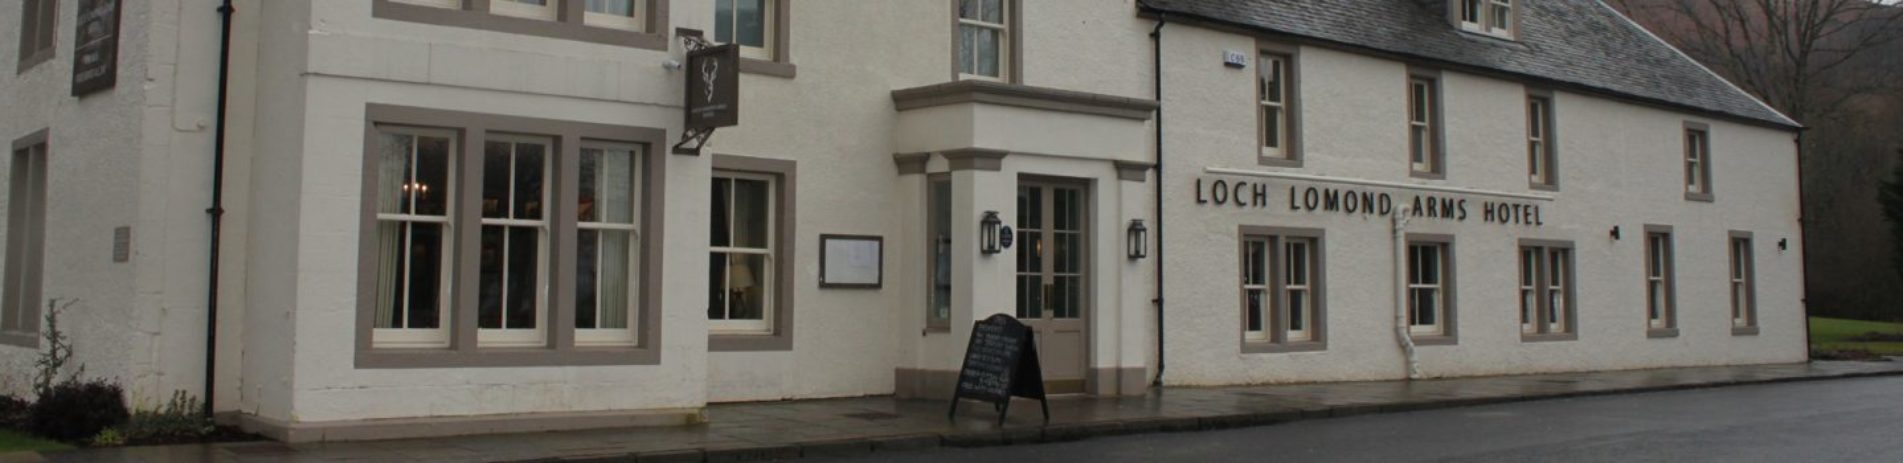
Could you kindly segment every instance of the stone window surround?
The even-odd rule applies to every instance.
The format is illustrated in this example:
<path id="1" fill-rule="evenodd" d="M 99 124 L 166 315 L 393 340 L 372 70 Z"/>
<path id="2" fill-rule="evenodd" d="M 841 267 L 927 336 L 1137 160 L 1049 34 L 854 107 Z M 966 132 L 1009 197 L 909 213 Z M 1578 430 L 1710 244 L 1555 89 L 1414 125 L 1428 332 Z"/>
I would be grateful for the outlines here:
<path id="1" fill-rule="evenodd" d="M 1426 80 L 1429 84 L 1430 89 L 1428 97 L 1430 99 L 1428 136 L 1432 138 L 1427 147 L 1429 155 L 1430 170 L 1424 171 L 1414 168 L 1411 155 L 1414 148 L 1410 133 L 1407 147 L 1408 151 L 1407 167 L 1410 177 L 1414 178 L 1436 180 L 1446 180 L 1447 174 L 1446 122 L 1444 115 L 1445 106 L 1442 73 L 1438 69 L 1424 68 L 1409 66 L 1406 75 L 1406 85 L 1403 100 L 1406 104 L 1407 118 L 1411 122 L 1413 107 L 1412 95 L 1414 82 L 1418 80 Z"/>
<path id="2" fill-rule="evenodd" d="M 1665 294 L 1663 311 L 1666 327 L 1656 328 L 1650 326 L 1649 307 L 1643 306 L 1650 304 L 1649 296 L 1641 308 L 1646 325 L 1648 338 L 1674 338 L 1680 334 L 1676 320 L 1676 297 L 1675 240 L 1672 226 L 1648 224 L 1644 226 L 1645 238 L 1641 277 L 1648 277 L 1651 256 L 1653 252 L 1652 237 L 1656 234 L 1663 234 L 1666 242 L 1664 253 L 1664 288 Z"/>
<path id="3" fill-rule="evenodd" d="M 492 0 L 463 0 L 462 10 L 406 3 L 394 0 L 372 0 L 372 17 L 377 18 L 536 36 L 663 51 L 668 50 L 668 0 L 643 0 L 648 14 L 643 31 L 633 31 L 586 25 L 582 22 L 586 7 L 583 0 L 560 0 L 557 21 L 547 21 L 494 14 L 489 11 Z"/>
<path id="4" fill-rule="evenodd" d="M 1569 251 L 1564 284 L 1566 309 L 1564 312 L 1566 331 L 1557 333 L 1551 332 L 1526 333 L 1522 330 L 1521 341 L 1526 342 L 1569 341 L 1578 339 L 1578 314 L 1577 261 L 1578 255 L 1574 243 L 1569 241 L 1534 239 L 1521 239 L 1516 250 L 1516 260 L 1519 256 L 1518 252 L 1528 248 L 1538 248 L 1543 253 L 1539 261 L 1540 267 L 1535 287 L 1541 301 L 1545 301 L 1549 278 L 1545 270 L 1551 266 L 1549 249 L 1564 249 Z M 1538 310 L 1541 315 L 1549 311 L 1542 304 Z M 1541 323 L 1541 330 L 1545 330 L 1546 323 Z"/>
<path id="5" fill-rule="evenodd" d="M 452 227 L 452 294 L 448 301 L 450 341 L 448 349 L 374 348 L 372 342 L 377 286 L 377 243 L 368 232 L 359 232 L 355 367 L 361 369 L 630 365 L 656 365 L 660 362 L 662 284 L 660 266 L 664 249 L 665 161 L 659 150 L 666 142 L 666 130 L 377 104 L 366 107 L 360 230 L 371 230 L 375 227 L 378 125 L 439 128 L 457 133 L 456 159 L 462 160 L 451 173 L 460 185 L 480 184 L 479 169 L 468 168 L 469 159 L 481 159 L 489 131 L 554 137 L 555 198 L 548 217 L 566 217 L 578 185 L 572 179 L 579 175 L 578 159 L 584 140 L 631 144 L 642 147 L 642 202 L 639 295 L 636 313 L 631 315 L 638 343 L 633 346 L 575 346 L 571 287 L 576 269 L 563 263 L 574 263 L 576 225 L 574 221 L 552 220 L 550 227 L 550 300 L 543 322 L 548 328 L 546 346 L 523 348 L 479 348 L 476 306 L 476 259 L 462 257 L 476 254 L 480 227 Z M 473 221 L 479 214 L 476 188 L 454 190 L 458 200 L 450 202 L 455 220 Z"/>
<path id="6" fill-rule="evenodd" d="M 797 277 L 796 256 L 797 241 L 795 228 L 797 224 L 797 162 L 790 160 L 733 155 L 716 153 L 712 157 L 712 170 L 760 174 L 776 177 L 774 194 L 776 210 L 774 221 L 775 242 L 780 244 L 774 249 L 773 269 L 775 277 L 773 297 L 771 332 L 766 334 L 708 334 L 708 352 L 791 351 L 793 347 L 796 281 Z"/>
<path id="7" fill-rule="evenodd" d="M 1257 108 L 1258 164 L 1264 166 L 1298 168 L 1303 166 L 1301 102 L 1300 47 L 1290 44 L 1257 40 L 1257 66 L 1262 66 L 1260 55 L 1276 55 L 1283 58 L 1285 64 L 1284 75 L 1285 82 L 1284 113 L 1285 121 L 1283 150 L 1285 155 L 1278 157 L 1266 153 L 1266 131 L 1261 119 L 1261 107 Z M 1256 100 L 1259 107 L 1262 98 L 1260 85 L 1256 85 Z M 1260 69 L 1253 78 L 1260 79 Z"/>
<path id="8" fill-rule="evenodd" d="M 22 74 L 42 63 L 52 60 L 56 56 L 58 36 L 57 28 L 59 9 L 57 0 L 23 0 L 21 10 L 21 24 L 18 48 L 19 52 L 16 74 Z M 39 37 L 30 36 L 26 26 L 31 22 L 50 17 L 50 22 L 39 24 Z M 52 11 L 38 11 L 38 17 L 27 14 L 27 8 L 36 4 Z M 35 48 L 34 41 L 45 40 L 46 42 Z"/>
<path id="9" fill-rule="evenodd" d="M 1738 326 L 1733 322 L 1732 335 L 1737 336 L 1743 336 L 1756 335 L 1760 333 L 1759 320 L 1757 311 L 1756 256 L 1756 242 L 1752 232 L 1746 231 L 1733 230 L 1728 232 L 1727 246 L 1728 250 L 1727 255 L 1735 251 L 1736 241 L 1741 241 L 1745 244 L 1748 254 L 1742 257 L 1745 261 L 1745 267 L 1744 282 L 1746 290 L 1746 299 L 1743 303 L 1746 318 L 1749 324 L 1745 326 Z M 1734 266 L 1737 260 L 1732 260 Z"/>
<path id="10" fill-rule="evenodd" d="M 1703 140 L 1701 156 L 1699 166 L 1700 172 L 1696 173 L 1703 182 L 1703 189 L 1699 192 L 1686 191 L 1684 196 L 1687 201 L 1706 202 L 1713 202 L 1715 198 L 1714 180 L 1711 173 L 1713 160 L 1711 144 L 1713 140 L 1712 133 L 1709 124 L 1687 121 L 1683 123 L 1684 129 L 1683 135 L 1686 141 L 1684 149 L 1689 149 L 1689 138 L 1694 132 L 1703 134 Z M 1684 160 L 1692 153 L 1686 152 L 1681 154 L 1680 165 L 1684 164 Z M 1685 172 L 1688 176 L 1694 174 L 1691 172 Z"/>
<path id="11" fill-rule="evenodd" d="M 970 79 L 1001 82 L 1011 84 L 1022 84 L 1022 35 L 1023 27 L 1022 0 L 1000 0 L 1006 4 L 1005 45 L 999 52 L 1008 55 L 999 63 L 1005 67 L 1003 75 L 996 79 L 980 77 L 967 77 L 961 72 L 960 53 L 961 42 L 960 27 L 960 0 L 949 0 L 949 18 L 951 27 L 950 42 L 949 70 L 952 82 Z"/>
<path id="12" fill-rule="evenodd" d="M 43 259 L 45 205 L 43 201 L 30 208 L 14 203 L 10 199 L 19 197 L 13 189 L 18 187 L 9 181 L 8 234 L 7 238 L 6 275 L 9 283 L 16 272 L 34 271 L 26 273 L 27 286 L 16 290 L 21 291 L 19 299 L 33 302 L 5 308 L 11 318 L 17 316 L 22 325 L 16 330 L 0 332 L 0 344 L 37 349 L 39 345 L 41 290 Z M 39 156 L 42 160 L 42 169 L 50 154 L 49 145 L 50 129 L 42 129 L 13 141 L 9 153 L 16 157 L 10 175 L 20 175 L 17 156 Z M 40 223 L 39 237 L 21 236 L 15 229 L 22 223 Z M 7 304 L 15 304 L 12 291 L 7 291 Z M 24 260 L 15 258 L 24 255 Z M 15 289 L 9 284 L 8 289 Z"/>
<path id="13" fill-rule="evenodd" d="M 1311 254 L 1310 297 L 1313 307 L 1310 323 L 1311 340 L 1291 342 L 1284 340 L 1286 319 L 1280 303 L 1271 303 L 1271 316 L 1267 318 L 1271 339 L 1267 341 L 1248 340 L 1246 332 L 1247 302 L 1245 293 L 1240 303 L 1243 330 L 1239 330 L 1241 338 L 1241 354 L 1310 352 L 1327 351 L 1327 303 L 1326 248 L 1325 230 L 1318 228 L 1299 228 L 1241 225 L 1239 229 L 1239 251 L 1244 257 L 1238 261 L 1247 266 L 1244 244 L 1249 237 L 1274 237 L 1275 249 L 1270 250 L 1273 255 L 1280 256 L 1280 238 L 1290 237 L 1312 239 Z M 1271 257 L 1269 264 L 1270 271 L 1269 284 L 1272 300 L 1278 299 L 1282 267 L 1285 257 Z"/>
<path id="14" fill-rule="evenodd" d="M 1529 103 L 1536 98 L 1545 104 L 1543 135 L 1544 152 L 1540 154 L 1545 162 L 1546 172 L 1546 179 L 1544 183 L 1529 178 L 1529 189 L 1543 191 L 1560 191 L 1559 146 L 1556 130 L 1558 126 L 1555 92 L 1549 89 L 1541 88 L 1528 88 L 1527 93 Z M 1529 120 L 1529 131 L 1531 125 Z"/>
<path id="15" fill-rule="evenodd" d="M 1458 344 L 1458 307 L 1456 295 L 1458 286 L 1455 236 L 1451 234 L 1417 233 L 1407 233 L 1406 242 L 1410 247 L 1416 244 L 1435 244 L 1443 247 L 1443 273 L 1441 277 L 1444 295 L 1442 316 L 1440 321 L 1442 325 L 1442 333 L 1437 335 L 1410 335 L 1417 346 L 1452 346 Z M 1411 260 L 1399 264 L 1408 265 Z"/>

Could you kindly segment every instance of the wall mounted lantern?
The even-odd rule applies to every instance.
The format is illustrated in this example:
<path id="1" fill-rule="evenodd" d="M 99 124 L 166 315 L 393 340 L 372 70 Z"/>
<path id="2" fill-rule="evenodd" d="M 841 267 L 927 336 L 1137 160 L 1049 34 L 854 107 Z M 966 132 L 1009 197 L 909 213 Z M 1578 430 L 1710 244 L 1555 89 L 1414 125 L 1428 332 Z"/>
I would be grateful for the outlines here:
<path id="1" fill-rule="evenodd" d="M 1137 260 L 1144 259 L 1147 255 L 1147 228 L 1141 219 L 1131 220 L 1127 230 L 1127 241 L 1128 257 L 1132 260 Z"/>
<path id="2" fill-rule="evenodd" d="M 1002 252 L 1002 247 L 1000 241 L 1002 223 L 997 211 L 986 211 L 981 221 L 980 248 L 982 254 L 991 255 Z"/>
<path id="3" fill-rule="evenodd" d="M 1780 251 L 1784 251 L 1788 250 L 1788 238 L 1784 238 L 1779 240 L 1777 244 Z"/>
<path id="4" fill-rule="evenodd" d="M 1620 227 L 1615 225 L 1610 232 L 1610 237 L 1616 241 L 1621 239 L 1621 231 Z"/>

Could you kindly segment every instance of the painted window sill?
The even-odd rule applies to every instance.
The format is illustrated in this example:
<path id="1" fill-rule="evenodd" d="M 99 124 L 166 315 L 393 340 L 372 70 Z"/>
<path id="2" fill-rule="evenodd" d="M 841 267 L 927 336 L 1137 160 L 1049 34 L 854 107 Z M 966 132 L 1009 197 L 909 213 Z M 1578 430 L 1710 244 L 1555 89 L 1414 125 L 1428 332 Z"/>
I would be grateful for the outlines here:
<path id="1" fill-rule="evenodd" d="M 1648 338 L 1675 338 L 1679 336 L 1679 330 L 1676 328 L 1650 328 L 1647 332 Z"/>
<path id="2" fill-rule="evenodd" d="M 1244 341 L 1241 353 L 1250 354 L 1290 353 L 1311 352 L 1322 352 L 1327 350 L 1327 345 L 1325 341 L 1307 341 L 1278 343 L 1265 341 Z"/>

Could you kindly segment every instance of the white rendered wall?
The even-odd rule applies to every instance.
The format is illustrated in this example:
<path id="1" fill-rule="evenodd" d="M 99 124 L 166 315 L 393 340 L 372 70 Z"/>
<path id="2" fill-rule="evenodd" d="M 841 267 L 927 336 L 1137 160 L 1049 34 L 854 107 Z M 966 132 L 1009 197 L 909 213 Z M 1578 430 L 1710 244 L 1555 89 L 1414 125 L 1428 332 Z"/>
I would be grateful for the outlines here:
<path id="1" fill-rule="evenodd" d="M 1422 370 L 1431 377 L 1803 361 L 1805 357 L 1794 134 L 1573 93 L 1558 92 L 1554 102 L 1561 188 L 1543 208 L 1544 228 L 1484 223 L 1475 208 L 1467 222 L 1414 219 L 1408 231 L 1454 235 L 1458 345 L 1420 347 Z M 1176 26 L 1164 32 L 1168 174 L 1164 198 L 1168 223 L 1168 384 L 1193 385 L 1390 379 L 1406 377 L 1405 364 L 1395 337 L 1391 227 L 1387 217 L 1289 211 L 1287 187 L 1335 185 L 1206 174 L 1204 168 L 1217 167 L 1532 194 L 1525 171 L 1525 87 L 1518 83 L 1448 71 L 1442 74 L 1447 146 L 1447 180 L 1411 179 L 1406 159 L 1405 63 L 1306 46 L 1298 57 L 1304 167 L 1273 168 L 1256 165 L 1255 71 L 1223 68 L 1222 50 L 1254 51 L 1253 37 Z M 1325 229 L 1327 351 L 1306 353 L 1241 354 L 1237 242 L 1239 225 Z M 1522 238 L 1571 241 L 1575 245 L 1578 341 L 1522 343 L 1518 324 L 1517 245 Z M 1675 231 L 1679 337 L 1647 339 L 1642 266 L 1645 224 L 1672 225 Z M 1727 231 L 1753 231 L 1757 268 L 1759 336 L 1732 336 L 1729 316 Z M 1715 203 L 1684 200 L 1682 134 L 1685 121 L 1711 124 Z M 1268 209 L 1197 205 L 1193 183 L 1198 179 L 1265 181 L 1272 186 Z M 1357 187 L 1410 198 L 1412 191 Z M 1623 240 L 1608 237 L 1613 226 L 1622 228 Z"/>

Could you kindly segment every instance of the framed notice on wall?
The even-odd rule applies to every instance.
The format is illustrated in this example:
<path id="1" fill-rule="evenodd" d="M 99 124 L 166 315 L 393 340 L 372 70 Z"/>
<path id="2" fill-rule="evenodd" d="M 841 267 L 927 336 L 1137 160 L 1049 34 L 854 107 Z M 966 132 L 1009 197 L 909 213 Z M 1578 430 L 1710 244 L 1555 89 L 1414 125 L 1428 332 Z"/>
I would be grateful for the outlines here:
<path id="1" fill-rule="evenodd" d="M 820 288 L 857 289 L 876 289 L 882 287 L 883 238 L 878 236 L 821 235 L 821 262 Z"/>
<path id="2" fill-rule="evenodd" d="M 72 80 L 72 96 L 78 97 L 114 87 L 116 83 L 120 26 L 120 0 L 79 0 L 78 5 Z"/>

